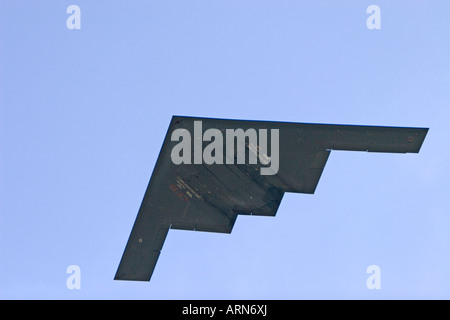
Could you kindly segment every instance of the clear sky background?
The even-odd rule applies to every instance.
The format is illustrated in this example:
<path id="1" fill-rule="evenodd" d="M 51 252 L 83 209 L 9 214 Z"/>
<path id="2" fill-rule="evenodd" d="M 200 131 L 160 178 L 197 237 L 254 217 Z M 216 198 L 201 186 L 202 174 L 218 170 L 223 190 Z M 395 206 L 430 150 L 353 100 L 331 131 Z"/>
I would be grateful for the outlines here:
<path id="1" fill-rule="evenodd" d="M 103 1 L 0 1 L 0 299 L 36 299 L 297 299 L 312 298 L 339 299 L 450 298 L 450 133 L 450 1 L 364 1 L 237 0 Z M 430 127 L 430 131 L 419 154 L 385 154 L 333 151 L 314 195 L 285 194 L 276 217 L 239 216 L 231 234 L 170 230 L 151 282 L 113 281 L 115 274 L 170 121 L 172 115 L 321 123 Z M 73 3 L 81 8 L 81 30 L 68 30 L 66 8 Z M 381 8 L 381 30 L 368 30 L 366 7 L 374 4 Z M 81 289 L 68 290 L 66 267 L 77 264 L 81 270 Z M 381 270 L 381 289 L 368 290 L 366 268 L 376 264 Z"/>

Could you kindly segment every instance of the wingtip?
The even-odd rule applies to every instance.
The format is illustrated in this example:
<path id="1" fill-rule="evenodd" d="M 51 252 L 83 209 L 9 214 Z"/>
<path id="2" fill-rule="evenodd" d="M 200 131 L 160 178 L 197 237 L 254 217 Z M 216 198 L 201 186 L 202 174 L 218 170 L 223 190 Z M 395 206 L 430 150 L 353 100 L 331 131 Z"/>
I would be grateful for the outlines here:
<path id="1" fill-rule="evenodd" d="M 416 132 L 416 136 L 412 138 L 410 142 L 412 143 L 411 150 L 410 152 L 415 153 L 419 153 L 420 149 L 421 149 L 426 137 L 429 130 L 429 128 L 418 128 L 418 132 Z M 409 140 L 412 137 L 408 137 Z"/>

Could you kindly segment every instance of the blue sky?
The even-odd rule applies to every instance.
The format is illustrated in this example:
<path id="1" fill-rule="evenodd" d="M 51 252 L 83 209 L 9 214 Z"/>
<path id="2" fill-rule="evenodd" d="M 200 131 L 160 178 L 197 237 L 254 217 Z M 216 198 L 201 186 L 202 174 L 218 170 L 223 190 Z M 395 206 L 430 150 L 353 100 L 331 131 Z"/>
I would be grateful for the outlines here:
<path id="1" fill-rule="evenodd" d="M 205 1 L 0 1 L 0 298 L 121 299 L 341 299 L 450 298 L 450 220 L 449 185 L 450 53 L 449 1 L 305 1 L 293 0 Z M 430 131 L 419 154 L 382 154 L 358 152 L 332 152 L 314 195 L 286 194 L 275 218 L 239 216 L 231 235 L 170 230 L 151 281 L 141 283 L 112 281 L 172 116 L 173 115 L 320 123 L 430 127 Z M 81 30 L 68 30 L 66 8 L 73 3 L 81 8 Z M 381 30 L 368 30 L 366 7 L 374 4 L 381 8 Z M 77 264 L 81 271 L 81 289 L 68 290 L 66 267 Z M 369 290 L 366 285 L 368 265 L 381 267 L 381 289 Z"/>

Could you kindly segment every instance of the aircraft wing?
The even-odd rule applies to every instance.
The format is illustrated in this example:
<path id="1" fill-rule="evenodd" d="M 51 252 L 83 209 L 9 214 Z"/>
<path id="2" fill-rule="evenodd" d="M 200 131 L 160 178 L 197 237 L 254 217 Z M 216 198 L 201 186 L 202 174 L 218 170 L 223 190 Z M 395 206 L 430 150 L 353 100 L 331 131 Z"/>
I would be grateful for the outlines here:
<path id="1" fill-rule="evenodd" d="M 176 229 L 230 233 L 236 220 L 238 214 L 274 216 L 285 192 L 314 193 L 330 152 L 336 150 L 402 153 L 418 153 L 429 129 L 423 128 L 343 125 L 317 124 L 201 118 L 174 116 L 171 122 L 129 238 L 115 277 L 116 280 L 128 280 L 149 281 L 152 274 L 169 229 Z M 212 129 L 226 137 L 227 130 L 241 129 L 246 133 L 250 129 L 259 134 L 258 139 L 266 132 L 267 152 L 255 163 L 239 163 L 235 157 L 233 163 L 228 163 L 225 158 L 227 146 L 223 142 L 223 147 L 220 151 L 224 156 L 223 163 L 199 163 L 198 150 L 204 150 L 213 140 L 204 139 L 203 135 L 208 129 Z M 174 164 L 172 154 L 180 140 L 174 140 L 172 135 L 176 129 L 185 129 L 191 138 L 192 152 L 190 163 Z M 275 150 L 272 144 L 277 129 L 278 134 L 277 147 L 279 155 L 278 164 L 271 174 L 261 175 L 261 168 L 269 168 L 267 161 L 270 153 L 273 162 Z M 259 147 L 251 143 L 248 137 L 245 143 L 245 153 L 247 161 L 252 153 L 261 154 Z M 237 139 L 235 149 L 237 155 Z"/>

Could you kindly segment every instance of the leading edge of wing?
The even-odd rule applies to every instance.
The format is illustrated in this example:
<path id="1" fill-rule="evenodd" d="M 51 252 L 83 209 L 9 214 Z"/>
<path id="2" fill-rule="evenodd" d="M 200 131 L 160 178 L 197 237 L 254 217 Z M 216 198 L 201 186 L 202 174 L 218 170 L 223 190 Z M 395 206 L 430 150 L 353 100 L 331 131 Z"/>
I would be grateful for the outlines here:
<path id="1" fill-rule="evenodd" d="M 204 122 L 205 130 L 212 124 L 216 124 L 222 127 L 235 128 L 266 128 L 279 129 L 288 132 L 288 135 L 295 134 L 299 140 L 304 141 L 306 145 L 316 150 L 337 150 L 378 152 L 395 153 L 418 153 L 430 128 L 421 127 L 384 126 L 366 125 L 330 124 L 293 122 L 258 120 L 227 119 L 217 118 L 198 117 L 174 115 L 170 125 L 169 132 L 180 125 L 184 121 L 192 122 L 196 121 L 200 121 Z M 283 138 L 280 132 L 280 140 Z"/>

